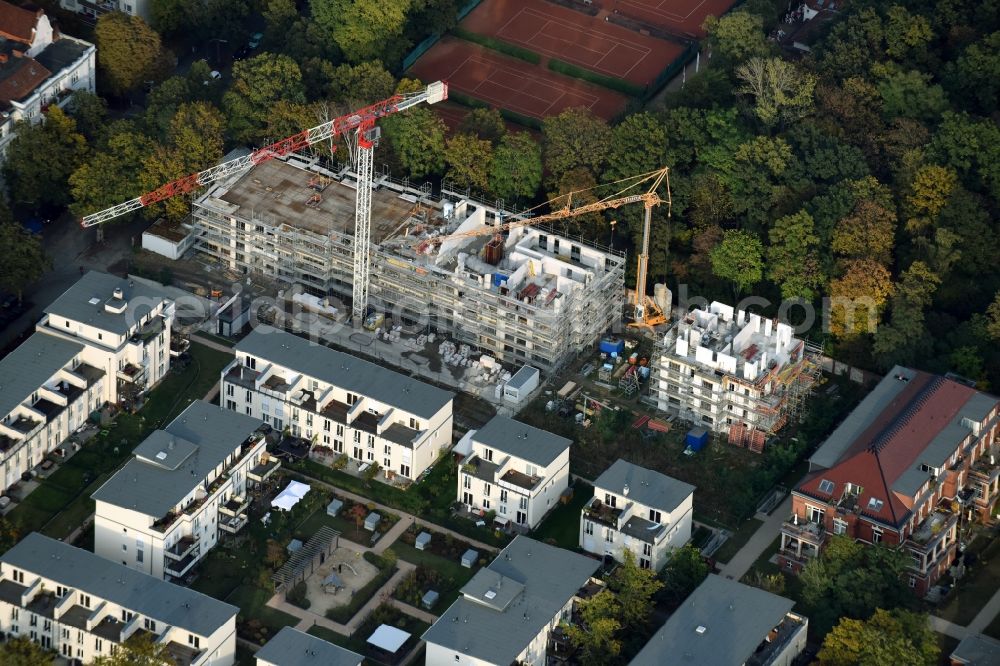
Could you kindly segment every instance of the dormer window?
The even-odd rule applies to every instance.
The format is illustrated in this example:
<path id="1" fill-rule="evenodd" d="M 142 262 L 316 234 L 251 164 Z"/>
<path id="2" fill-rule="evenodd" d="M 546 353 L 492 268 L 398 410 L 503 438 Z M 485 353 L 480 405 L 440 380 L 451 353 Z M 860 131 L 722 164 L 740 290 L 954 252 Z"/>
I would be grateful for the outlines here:
<path id="1" fill-rule="evenodd" d="M 868 510 L 875 512 L 879 512 L 882 508 L 884 504 L 882 500 L 881 500 L 874 497 L 870 498 L 867 506 Z"/>
<path id="2" fill-rule="evenodd" d="M 822 479 L 819 485 L 819 491 L 826 494 L 832 494 L 834 487 L 834 483 L 827 479 Z"/>

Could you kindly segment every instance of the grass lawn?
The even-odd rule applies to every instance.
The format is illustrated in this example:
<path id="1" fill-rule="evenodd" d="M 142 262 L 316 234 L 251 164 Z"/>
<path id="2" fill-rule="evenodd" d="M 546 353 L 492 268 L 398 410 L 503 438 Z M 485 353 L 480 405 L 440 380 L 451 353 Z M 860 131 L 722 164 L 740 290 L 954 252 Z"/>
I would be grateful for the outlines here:
<path id="1" fill-rule="evenodd" d="M 716 552 L 713 556 L 716 561 L 722 563 L 728 563 L 732 558 L 747 542 L 763 523 L 755 518 L 751 518 L 743 523 L 739 528 Z"/>
<path id="2" fill-rule="evenodd" d="M 593 496 L 593 486 L 579 480 L 573 487 L 574 493 L 572 498 L 568 503 L 559 505 L 548 515 L 531 536 L 538 540 L 554 539 L 559 547 L 571 550 L 577 549 L 579 545 L 580 520 L 582 508 Z"/>
<path id="3" fill-rule="evenodd" d="M 238 606 L 243 614 L 250 618 L 256 619 L 271 630 L 271 636 L 284 627 L 297 625 L 299 619 L 282 611 L 268 607 L 266 603 L 271 595 L 265 590 L 250 584 L 241 584 L 225 600 L 229 603 Z"/>
<path id="4" fill-rule="evenodd" d="M 352 649 L 352 645 L 358 644 L 363 647 L 364 640 L 359 638 L 353 639 L 338 633 L 320 625 L 314 625 L 307 630 L 307 633 L 319 638 L 348 649 Z"/>
<path id="5" fill-rule="evenodd" d="M 428 551 L 420 551 L 399 539 L 390 547 L 400 559 L 432 569 L 441 576 L 441 584 L 436 587 L 440 597 L 435 607 L 430 612 L 440 613 L 458 598 L 461 589 L 474 575 L 476 568 L 463 568 L 460 563 L 450 560 Z M 403 600 L 411 604 L 411 600 Z"/>
<path id="6" fill-rule="evenodd" d="M 360 545 L 366 546 L 370 544 L 371 533 L 363 528 L 359 530 L 353 520 L 340 515 L 332 517 L 327 514 L 325 506 L 319 508 L 296 528 L 297 537 L 306 541 L 318 531 L 320 527 L 326 526 L 338 531 L 340 536 Z"/>
<path id="7" fill-rule="evenodd" d="M 150 392 L 145 406 L 136 414 L 119 414 L 104 435 L 96 436 L 47 478 L 8 514 L 7 518 L 22 536 L 35 530 L 57 538 L 65 538 L 93 512 L 94 506 L 90 496 L 131 454 L 132 449 L 154 429 L 177 415 L 194 399 L 203 397 L 218 380 L 220 371 L 233 357 L 197 344 L 191 344 L 191 365 L 179 372 L 172 372 Z"/>
<path id="8" fill-rule="evenodd" d="M 236 650 L 236 662 L 237 666 L 256 666 L 256 658 L 253 652 L 249 649 L 237 643 Z"/>
<path id="9" fill-rule="evenodd" d="M 406 649 L 410 650 L 430 625 L 406 614 L 392 606 L 384 604 L 375 608 L 362 624 L 358 628 L 352 637 L 348 637 L 318 625 L 308 628 L 307 633 L 360 654 L 367 657 L 365 663 L 372 664 L 382 663 L 368 647 L 367 639 L 381 623 L 387 624 L 409 632 L 411 636 Z M 412 663 L 424 663 L 415 659 Z"/>
<path id="10" fill-rule="evenodd" d="M 978 559 L 972 570 L 967 572 L 963 578 L 957 582 L 946 603 L 937 610 L 935 614 L 942 618 L 963 626 L 967 625 L 973 619 L 992 596 L 1000 587 L 1000 539 L 981 534 L 970 547 L 971 551 L 978 553 Z"/>

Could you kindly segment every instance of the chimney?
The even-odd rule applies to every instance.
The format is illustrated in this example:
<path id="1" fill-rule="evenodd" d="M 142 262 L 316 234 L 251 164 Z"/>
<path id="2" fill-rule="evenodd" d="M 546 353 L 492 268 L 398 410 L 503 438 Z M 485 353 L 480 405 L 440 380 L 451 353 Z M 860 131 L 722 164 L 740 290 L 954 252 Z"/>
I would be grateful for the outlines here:
<path id="1" fill-rule="evenodd" d="M 623 496 L 626 497 L 628 496 L 629 492 L 629 488 L 628 484 L 625 484 L 623 491 Z"/>
<path id="2" fill-rule="evenodd" d="M 113 292 L 113 296 L 118 299 L 123 299 L 124 297 L 123 291 L 121 287 L 115 287 L 114 291 Z"/>

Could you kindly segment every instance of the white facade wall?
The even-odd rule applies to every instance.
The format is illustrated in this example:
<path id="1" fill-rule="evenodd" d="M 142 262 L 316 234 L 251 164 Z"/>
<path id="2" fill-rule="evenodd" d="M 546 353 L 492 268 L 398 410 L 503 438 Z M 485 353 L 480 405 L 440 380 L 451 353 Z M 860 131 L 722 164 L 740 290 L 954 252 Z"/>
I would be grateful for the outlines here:
<path id="1" fill-rule="evenodd" d="M 109 615 L 119 619 L 128 618 L 130 630 L 126 637 L 136 629 L 144 629 L 147 620 L 153 623 L 151 631 L 160 634 L 156 640 L 188 645 L 196 639 L 203 653 L 191 666 L 232 666 L 235 662 L 236 626 L 234 616 L 211 635 L 192 634 L 186 630 L 171 626 L 157 618 L 138 616 L 130 609 L 107 601 L 95 594 L 72 589 L 66 590 L 51 619 L 30 613 L 26 607 L 39 591 L 54 592 L 63 589 L 58 581 L 39 577 L 28 571 L 19 571 L 6 564 L 3 568 L 3 580 L 14 580 L 15 575 L 23 576 L 23 583 L 29 586 L 20 604 L 0 599 L 0 633 L 11 636 L 24 636 L 44 647 L 53 649 L 63 656 L 88 664 L 98 657 L 110 655 L 118 645 L 88 630 Z M 62 614 L 74 605 L 81 605 L 95 611 L 95 616 L 87 622 L 87 630 L 59 622 Z"/>
<path id="2" fill-rule="evenodd" d="M 499 464 L 492 480 L 486 481 L 459 466 L 457 499 L 472 510 L 495 511 L 497 517 L 508 518 L 511 522 L 534 529 L 548 512 L 558 504 L 560 496 L 569 486 L 569 446 L 546 467 L 542 468 L 526 460 L 509 455 L 495 448 L 491 449 L 473 439 L 473 455 L 483 460 Z M 508 470 L 513 470 L 529 476 L 536 476 L 541 479 L 533 488 L 527 489 L 501 479 Z"/>
<path id="3" fill-rule="evenodd" d="M 183 500 L 172 509 L 179 516 L 164 530 L 154 528 L 153 524 L 165 516 L 153 516 L 101 501 L 96 502 L 94 551 L 97 555 L 161 579 L 170 576 L 164 569 L 169 559 L 164 551 L 174 546 L 185 536 L 197 541 L 196 556 L 185 569 L 190 569 L 216 545 L 222 536 L 220 526 L 220 507 L 233 497 L 247 498 L 248 471 L 260 463 L 262 455 L 266 452 L 266 442 L 262 437 L 235 466 L 228 470 L 226 462 L 220 463 L 207 478 L 189 481 L 192 487 Z M 204 494 L 203 487 L 212 483 L 222 474 L 228 474 L 226 480 L 210 495 Z M 205 501 L 196 509 L 187 514 L 183 508 L 203 497 Z M 234 456 L 239 456 L 239 446 L 234 451 Z"/>
<path id="4" fill-rule="evenodd" d="M 175 307 L 172 301 L 164 299 L 142 320 L 133 323 L 125 335 L 116 335 L 107 331 L 56 315 L 46 315 L 37 326 L 36 330 L 79 342 L 86 346 L 80 357 L 85 362 L 105 372 L 104 401 L 115 403 L 120 401 L 120 385 L 119 372 L 130 364 L 145 369 L 145 383 L 147 388 L 154 386 L 170 371 L 170 339 Z M 146 340 L 132 340 L 132 336 L 159 316 L 164 318 L 163 331 Z"/>
<path id="5" fill-rule="evenodd" d="M 659 509 L 632 501 L 620 493 L 595 486 L 594 498 L 608 505 L 607 496 L 614 497 L 615 507 L 625 509 L 618 519 L 618 526 L 624 526 L 632 516 L 651 521 L 651 510 L 659 511 L 660 517 L 659 524 L 668 525 L 667 529 L 656 540 L 651 542 L 631 536 L 616 528 L 588 518 L 585 511 L 581 514 L 580 547 L 584 550 L 599 556 L 609 554 L 620 563 L 624 558 L 624 550 L 631 550 L 640 566 L 658 571 L 666 564 L 672 551 L 685 545 L 691 538 L 693 519 L 693 492 L 673 510 Z"/>
<path id="6" fill-rule="evenodd" d="M 142 233 L 142 248 L 173 260 L 179 260 L 183 255 L 194 243 L 194 235 L 190 234 L 179 241 L 169 240 L 149 231 Z"/>
<path id="7" fill-rule="evenodd" d="M 57 72 L 40 84 L 31 95 L 19 101 L 11 101 L 11 110 L 4 116 L 0 114 L 0 159 L 6 156 L 8 146 L 15 135 L 13 131 L 15 123 L 22 120 L 34 123 L 41 122 L 44 117 L 42 109 L 53 103 L 63 108 L 72 98 L 66 94 L 78 90 L 95 92 L 96 78 L 96 48 L 88 43 L 74 38 L 63 36 L 62 39 L 68 39 L 90 46 L 83 55 L 73 63 Z M 53 37 L 49 27 L 49 41 Z M 43 21 L 48 25 L 48 19 L 43 17 Z"/>
<path id="8" fill-rule="evenodd" d="M 235 360 L 221 372 L 220 403 L 224 408 L 258 418 L 278 430 L 288 428 L 293 435 L 333 449 L 336 454 L 345 454 L 355 460 L 378 464 L 386 471 L 391 470 L 394 475 L 414 480 L 435 461 L 440 454 L 451 447 L 453 427 L 452 404 L 451 400 L 429 420 L 365 396 L 360 396 L 347 416 L 347 424 L 322 414 L 323 408 L 332 400 L 342 403 L 349 403 L 347 390 L 301 374 L 263 359 L 255 359 L 256 370 L 261 372 L 255 381 L 253 390 L 226 378 L 230 370 L 240 365 L 247 365 L 246 355 L 240 353 Z M 409 446 L 382 437 L 385 429 L 397 423 L 419 431 L 416 442 Z M 366 411 L 380 415 L 378 432 L 374 433 L 351 426 L 357 416 Z M 316 409 L 312 410 L 294 402 L 293 397 L 302 389 L 312 390 L 316 398 Z M 279 393 L 263 386 L 269 376 L 282 376 L 292 387 Z"/>
<path id="9" fill-rule="evenodd" d="M 60 5 L 63 9 L 83 14 L 88 17 L 94 19 L 105 13 L 112 11 L 118 11 L 143 18 L 146 22 L 150 22 L 149 0 L 98 0 L 92 3 L 102 7 L 101 11 L 96 11 L 90 6 L 84 4 L 78 0 L 60 0 Z"/>

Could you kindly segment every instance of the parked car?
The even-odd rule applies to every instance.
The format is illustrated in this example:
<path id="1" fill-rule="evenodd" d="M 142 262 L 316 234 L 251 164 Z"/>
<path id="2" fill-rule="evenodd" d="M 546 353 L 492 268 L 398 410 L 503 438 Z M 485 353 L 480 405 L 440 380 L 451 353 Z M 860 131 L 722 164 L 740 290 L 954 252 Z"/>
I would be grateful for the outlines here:
<path id="1" fill-rule="evenodd" d="M 255 49 L 258 48 L 263 38 L 263 34 L 259 32 L 252 34 L 247 46 L 251 49 Z"/>

